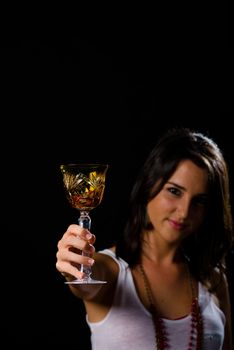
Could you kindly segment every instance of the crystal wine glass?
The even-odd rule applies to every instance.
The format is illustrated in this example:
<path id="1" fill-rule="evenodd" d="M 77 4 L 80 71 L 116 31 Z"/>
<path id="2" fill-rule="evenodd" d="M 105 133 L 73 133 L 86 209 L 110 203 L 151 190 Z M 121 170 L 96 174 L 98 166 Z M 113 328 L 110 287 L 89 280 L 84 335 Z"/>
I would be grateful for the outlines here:
<path id="1" fill-rule="evenodd" d="M 101 202 L 104 194 L 106 173 L 108 168 L 108 164 L 61 164 L 60 168 L 63 178 L 63 182 L 68 200 L 72 207 L 80 211 L 78 221 L 79 225 L 86 229 L 90 230 L 91 226 L 91 219 L 89 215 L 90 211 L 98 206 Z M 82 264 L 79 271 L 84 272 L 84 278 L 71 281 L 64 283 L 75 284 L 101 284 L 106 283 L 106 281 L 102 281 L 91 278 L 91 274 L 92 272 L 91 267 L 85 266 Z M 89 256 L 89 254 L 82 251 L 82 255 Z"/>

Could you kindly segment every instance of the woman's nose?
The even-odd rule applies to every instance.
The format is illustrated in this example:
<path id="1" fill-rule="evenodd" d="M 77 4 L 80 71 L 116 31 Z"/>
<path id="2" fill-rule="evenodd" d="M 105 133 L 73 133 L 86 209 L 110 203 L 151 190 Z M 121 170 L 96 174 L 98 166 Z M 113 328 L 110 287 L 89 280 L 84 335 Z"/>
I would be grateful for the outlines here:
<path id="1" fill-rule="evenodd" d="M 177 211 L 179 215 L 178 215 L 180 219 L 184 219 L 188 217 L 190 213 L 191 204 L 189 200 L 183 199 L 182 198 L 178 205 L 177 210 Z"/>

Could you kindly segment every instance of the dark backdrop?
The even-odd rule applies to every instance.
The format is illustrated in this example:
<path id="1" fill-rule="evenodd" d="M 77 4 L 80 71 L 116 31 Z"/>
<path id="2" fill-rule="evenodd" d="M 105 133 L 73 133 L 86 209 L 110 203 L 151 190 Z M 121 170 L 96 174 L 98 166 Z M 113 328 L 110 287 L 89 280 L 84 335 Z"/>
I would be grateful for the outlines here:
<path id="1" fill-rule="evenodd" d="M 140 11 L 136 20 L 111 18 L 103 24 L 101 20 L 92 25 L 88 22 L 82 29 L 59 22 L 46 22 L 31 17 L 30 27 L 24 26 L 25 22 L 7 23 L 2 32 L 2 91 L 1 154 L 2 220 L 2 281 L 1 288 L 4 296 L 2 317 L 4 337 L 9 345 L 69 345 L 70 349 L 89 349 L 89 331 L 84 320 L 85 314 L 82 302 L 72 296 L 55 267 L 57 243 L 68 225 L 77 221 L 77 213 L 69 207 L 64 195 L 58 164 L 64 162 L 104 162 L 110 165 L 107 175 L 106 190 L 102 204 L 92 212 L 92 230 L 97 236 L 97 249 L 110 245 L 122 228 L 128 196 L 137 172 L 161 133 L 172 126 L 188 126 L 206 133 L 215 139 L 222 149 L 230 167 L 231 183 L 234 177 L 233 172 L 232 92 L 231 83 L 232 73 L 227 14 L 220 15 L 220 22 L 213 28 L 211 19 L 199 17 L 199 24 L 190 17 L 181 21 L 166 17 L 159 23 L 159 14 L 155 20 L 139 17 Z M 233 259 L 230 255 L 230 289 L 232 284 Z"/>

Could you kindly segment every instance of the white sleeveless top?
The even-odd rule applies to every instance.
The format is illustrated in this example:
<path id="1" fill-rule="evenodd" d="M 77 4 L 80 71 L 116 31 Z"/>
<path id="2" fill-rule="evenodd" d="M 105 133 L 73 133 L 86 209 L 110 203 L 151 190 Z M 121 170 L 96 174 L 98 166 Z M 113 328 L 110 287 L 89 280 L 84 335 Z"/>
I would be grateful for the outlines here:
<path id="1" fill-rule="evenodd" d="M 87 315 L 86 319 L 91 331 L 91 336 L 92 350 L 155 350 L 156 348 L 154 327 L 151 314 L 144 306 L 138 296 L 134 283 L 131 271 L 126 262 L 122 259 L 117 259 L 111 250 L 107 249 L 99 251 L 113 258 L 119 266 L 119 274 L 112 306 L 104 319 L 99 322 L 89 322 Z M 199 303 L 203 319 L 203 335 L 204 339 L 203 350 L 218 350 L 222 349 L 224 339 L 225 315 L 217 306 L 208 290 L 199 282 Z M 183 318 L 175 320 L 163 319 L 169 336 L 169 342 L 172 350 L 187 350 L 189 341 L 191 322 L 191 316 L 189 315 Z"/>

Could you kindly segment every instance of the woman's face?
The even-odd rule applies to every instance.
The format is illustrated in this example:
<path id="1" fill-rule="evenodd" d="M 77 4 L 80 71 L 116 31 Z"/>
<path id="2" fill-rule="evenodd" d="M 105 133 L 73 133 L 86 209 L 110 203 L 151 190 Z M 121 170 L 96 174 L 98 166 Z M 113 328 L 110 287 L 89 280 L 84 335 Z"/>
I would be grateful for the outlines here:
<path id="1" fill-rule="evenodd" d="M 197 166 L 190 160 L 185 160 L 180 162 L 175 171 L 157 195 L 148 203 L 147 208 L 148 216 L 153 226 L 155 231 L 161 238 L 169 243 L 174 243 L 180 241 L 189 235 L 197 231 L 202 223 L 203 223 L 206 212 L 208 199 L 208 174 L 206 170 Z"/>

